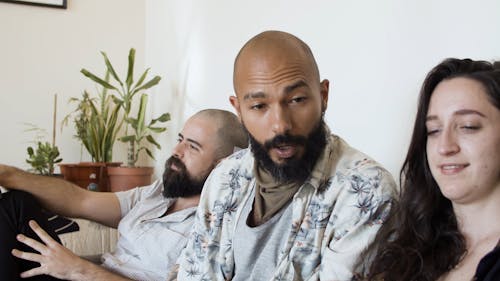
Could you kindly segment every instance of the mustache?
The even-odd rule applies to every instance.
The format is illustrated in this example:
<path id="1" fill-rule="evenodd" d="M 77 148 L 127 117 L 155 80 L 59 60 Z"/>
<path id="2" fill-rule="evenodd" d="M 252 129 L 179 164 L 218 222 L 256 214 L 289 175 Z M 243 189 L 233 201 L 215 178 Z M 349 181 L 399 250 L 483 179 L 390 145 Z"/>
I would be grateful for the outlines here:
<path id="1" fill-rule="evenodd" d="M 165 166 L 165 170 L 171 170 L 171 165 L 174 164 L 179 170 L 179 172 L 186 172 L 187 170 L 187 169 L 183 162 L 179 159 L 173 156 L 172 156 L 166 161 Z"/>
<path id="2" fill-rule="evenodd" d="M 283 144 L 300 145 L 304 146 L 307 142 L 307 138 L 303 136 L 296 136 L 288 134 L 282 134 L 276 136 L 270 140 L 265 141 L 263 145 L 266 150 L 270 150 L 272 148 L 277 148 Z"/>
<path id="3" fill-rule="evenodd" d="M 321 118 L 312 131 L 306 136 L 295 136 L 288 134 L 279 135 L 261 144 L 250 133 L 243 124 L 244 128 L 247 133 L 249 138 L 250 146 L 252 152 L 259 165 L 269 172 L 277 182 L 283 183 L 298 182 L 303 182 L 309 177 L 314 167 L 322 152 L 327 144 L 327 126 Z M 284 144 L 296 144 L 304 146 L 304 154 L 300 159 L 294 158 L 282 164 L 275 164 L 269 155 L 269 150 L 274 147 L 278 147 Z"/>

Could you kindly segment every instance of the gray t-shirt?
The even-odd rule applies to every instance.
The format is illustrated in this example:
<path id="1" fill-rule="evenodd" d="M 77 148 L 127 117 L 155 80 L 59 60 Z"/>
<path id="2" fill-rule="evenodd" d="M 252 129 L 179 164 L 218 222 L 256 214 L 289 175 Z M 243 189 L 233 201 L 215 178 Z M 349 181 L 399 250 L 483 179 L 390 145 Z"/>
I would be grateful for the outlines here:
<path id="1" fill-rule="evenodd" d="M 237 223 L 233 240 L 233 244 L 235 267 L 235 274 L 232 281 L 247 281 L 251 280 L 260 281 L 270 280 L 276 268 L 281 249 L 285 246 L 292 223 L 292 209 L 291 204 L 287 204 L 276 214 L 264 224 L 254 227 L 248 226 L 247 220 L 252 209 L 255 193 L 254 187 L 253 195 L 246 201 L 239 220 Z"/>
<path id="2" fill-rule="evenodd" d="M 151 185 L 122 192 L 115 193 L 119 199 L 122 217 L 118 227 L 119 237 L 114 253 L 105 253 L 102 257 L 103 266 L 122 275 L 135 280 L 161 281 L 166 279 L 180 253 L 186 244 L 188 235 L 192 227 L 196 206 L 163 216 L 169 207 L 176 200 L 164 198 L 162 194 L 163 186 L 161 181 L 157 181 Z"/>

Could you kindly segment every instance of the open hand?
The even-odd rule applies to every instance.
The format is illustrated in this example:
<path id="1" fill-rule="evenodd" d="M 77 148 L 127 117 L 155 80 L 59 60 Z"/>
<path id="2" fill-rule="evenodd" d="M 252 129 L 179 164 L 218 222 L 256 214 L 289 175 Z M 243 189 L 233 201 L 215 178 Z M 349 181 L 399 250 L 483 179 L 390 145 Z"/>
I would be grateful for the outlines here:
<path id="1" fill-rule="evenodd" d="M 33 230 L 43 242 L 42 243 L 21 234 L 17 236 L 17 240 L 36 250 L 39 254 L 36 253 L 24 252 L 17 249 L 12 250 L 13 255 L 19 258 L 39 263 L 40 266 L 21 273 L 21 278 L 26 278 L 38 275 L 46 274 L 61 279 L 66 279 L 71 280 L 74 273 L 78 271 L 79 267 L 86 263 L 85 261 L 57 242 L 50 237 L 35 221 L 32 220 L 28 223 Z"/>

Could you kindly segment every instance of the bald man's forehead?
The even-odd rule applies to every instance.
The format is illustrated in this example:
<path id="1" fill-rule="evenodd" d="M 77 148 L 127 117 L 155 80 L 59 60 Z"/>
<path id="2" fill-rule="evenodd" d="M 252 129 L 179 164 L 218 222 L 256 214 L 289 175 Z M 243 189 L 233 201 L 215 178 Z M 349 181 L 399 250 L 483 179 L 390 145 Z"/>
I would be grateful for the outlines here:
<path id="1" fill-rule="evenodd" d="M 307 55 L 300 41 L 295 39 L 289 38 L 281 38 L 263 37 L 251 41 L 246 44 L 241 51 L 239 58 L 245 58 L 249 56 L 255 56 L 262 55 L 260 56 L 271 55 L 281 55 L 287 56 L 291 55 L 298 56 L 307 56 Z"/>
<path id="2" fill-rule="evenodd" d="M 315 64 L 308 59 L 304 54 L 297 54 L 297 50 L 284 50 L 277 48 L 269 48 L 265 49 L 256 49 L 243 53 L 235 67 L 234 74 L 234 89 L 239 96 L 239 91 L 242 84 L 252 83 L 271 84 L 290 79 L 295 81 L 299 80 L 308 81 L 311 85 L 319 82 L 319 78 L 314 68 Z"/>
<path id="3" fill-rule="evenodd" d="M 280 64 L 283 65 L 287 63 L 291 66 L 300 67 L 308 76 L 312 75 L 312 79 L 319 82 L 319 72 L 314 58 L 310 50 L 306 44 L 295 36 L 284 32 L 270 31 L 258 35 L 247 42 L 238 55 L 235 61 L 233 76 L 233 82 L 236 91 L 237 80 L 246 74 L 251 73 L 255 70 L 261 70 L 267 68 L 268 74 L 273 72 L 272 66 Z"/>
<path id="4" fill-rule="evenodd" d="M 185 124 L 181 133 L 186 137 L 188 137 L 202 144 L 208 143 L 213 141 L 216 135 L 218 128 L 218 124 L 212 120 L 214 118 L 211 118 L 205 114 L 199 114 L 193 116 L 187 120 Z"/>

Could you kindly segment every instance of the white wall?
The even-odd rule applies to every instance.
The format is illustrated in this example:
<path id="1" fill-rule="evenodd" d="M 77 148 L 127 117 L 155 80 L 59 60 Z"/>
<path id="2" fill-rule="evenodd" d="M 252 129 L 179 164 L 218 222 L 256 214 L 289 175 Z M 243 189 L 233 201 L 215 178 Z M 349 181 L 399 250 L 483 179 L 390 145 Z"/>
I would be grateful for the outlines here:
<path id="1" fill-rule="evenodd" d="M 0 3 L 0 117 L 1 123 L 0 152 L 0 162 L 12 164 L 24 168 L 28 167 L 24 160 L 27 156 L 26 149 L 34 134 L 22 132 L 25 128 L 22 122 L 31 122 L 51 132 L 52 128 L 52 113 L 53 93 L 59 93 L 58 117 L 58 124 L 71 109 L 67 102 L 70 97 L 79 97 L 84 88 L 95 93 L 95 85 L 78 72 L 84 67 L 98 74 L 104 73 L 104 65 L 99 51 L 105 51 L 121 73 L 125 71 L 129 47 L 137 48 L 137 69 L 142 69 L 144 64 L 145 28 L 145 1 L 131 0 L 69 0 L 67 10 L 4 3 Z M 74 131 L 66 126 L 61 135 L 59 124 L 57 142 L 65 162 L 77 162 L 81 160 L 89 160 L 89 156 L 85 153 L 80 158 L 80 144 L 72 137 Z M 125 151 L 113 160 L 124 160 Z"/>
<path id="2" fill-rule="evenodd" d="M 396 177 L 405 155 L 411 131 L 419 88 L 427 72 L 446 57 L 468 57 L 487 60 L 500 59 L 500 1 L 463 1 L 449 0 L 399 1 L 395 0 L 373 1 L 267 1 L 263 0 L 245 1 L 220 0 L 216 1 L 198 1 L 194 0 L 174 1 L 151 0 L 146 3 L 146 64 L 151 65 L 169 80 L 157 89 L 155 112 L 167 110 L 174 113 L 169 141 L 164 140 L 166 150 L 159 156 L 158 169 L 169 153 L 178 130 L 187 117 L 198 110 L 209 107 L 231 109 L 227 98 L 232 94 L 232 65 L 234 57 L 244 42 L 257 33 L 269 29 L 278 29 L 293 33 L 309 44 L 317 59 L 322 77 L 330 80 L 331 84 L 329 104 L 326 119 L 333 132 L 339 134 L 354 146 L 372 156 L 385 165 Z"/>
<path id="3" fill-rule="evenodd" d="M 152 91 L 153 115 L 168 111 L 174 119 L 169 123 L 169 132 L 159 138 L 164 148 L 157 156 L 157 170 L 161 172 L 164 161 L 170 153 L 181 125 L 188 116 L 200 109 L 212 107 L 232 110 L 227 98 L 232 94 L 232 62 L 241 45 L 255 34 L 268 29 L 279 29 L 293 33 L 310 45 L 317 59 L 322 77 L 331 80 L 330 98 L 326 118 L 333 132 L 339 134 L 356 147 L 377 159 L 396 175 L 404 157 L 414 116 L 417 94 L 425 74 L 442 59 L 452 56 L 482 59 L 500 59 L 500 2 L 496 0 L 473 1 L 461 0 L 418 0 L 342 1 L 256 0 L 252 1 L 154 0 L 70 0 L 68 9 L 64 10 L 0 3 L 0 116 L 2 132 L 0 139 L 0 162 L 25 167 L 26 148 L 33 135 L 23 133 L 23 122 L 32 122 L 50 131 L 52 122 L 52 93 L 59 93 L 59 122 L 70 109 L 66 102 L 70 96 L 79 96 L 83 89 L 94 90 L 94 86 L 78 72 L 83 67 L 99 72 L 105 70 L 98 51 L 105 50 L 123 72 L 128 48 L 134 46 L 137 50 L 138 68 L 152 66 L 151 73 L 162 75 L 163 81 Z M 72 137 L 73 131 L 66 128 L 57 140 L 65 162 L 80 162 L 80 147 Z M 125 151 L 115 149 L 115 160 L 124 160 Z M 84 153 L 83 160 L 89 160 Z"/>

